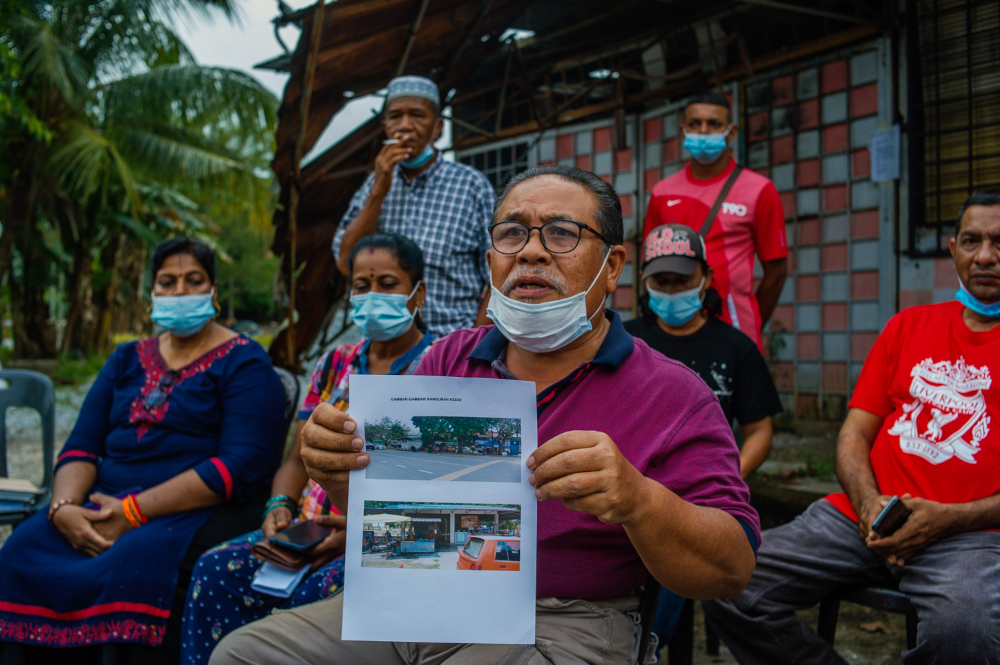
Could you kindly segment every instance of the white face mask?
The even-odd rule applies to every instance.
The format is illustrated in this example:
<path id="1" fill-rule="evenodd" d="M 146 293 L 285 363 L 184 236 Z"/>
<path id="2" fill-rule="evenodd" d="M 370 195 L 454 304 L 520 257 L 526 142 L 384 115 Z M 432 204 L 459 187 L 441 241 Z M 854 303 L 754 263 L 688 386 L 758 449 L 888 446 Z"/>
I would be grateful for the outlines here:
<path id="1" fill-rule="evenodd" d="M 487 314 L 506 338 L 518 346 L 534 353 L 552 352 L 565 346 L 592 328 L 591 319 L 604 310 L 603 305 L 591 316 L 587 316 L 586 297 L 602 273 L 610 254 L 610 248 L 595 278 L 585 291 L 567 298 L 545 303 L 525 303 L 509 298 L 494 286 L 487 310 Z"/>

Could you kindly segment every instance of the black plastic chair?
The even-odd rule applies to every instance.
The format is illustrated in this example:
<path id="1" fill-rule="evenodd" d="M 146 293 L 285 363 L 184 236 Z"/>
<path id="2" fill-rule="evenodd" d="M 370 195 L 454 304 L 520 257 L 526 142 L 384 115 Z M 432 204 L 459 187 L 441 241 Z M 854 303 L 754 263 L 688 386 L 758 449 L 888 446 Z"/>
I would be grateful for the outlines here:
<path id="1" fill-rule="evenodd" d="M 838 618 L 840 603 L 846 601 L 879 610 L 906 615 L 907 649 L 913 649 L 916 645 L 918 617 L 915 608 L 907 595 L 896 589 L 884 587 L 854 586 L 846 586 L 833 591 L 820 602 L 817 626 L 817 635 L 833 647 Z M 719 656 L 719 637 L 706 621 L 706 651 L 708 655 Z M 675 640 L 679 634 L 691 635 L 692 628 L 690 620 L 686 627 L 684 614 L 675 634 Z M 687 664 L 692 661 L 689 656 L 687 660 L 677 661 L 678 664 Z M 692 601 L 688 601 L 685 606 L 686 611 L 689 604 L 693 605 Z M 671 655 L 674 641 L 670 641 Z M 688 637 L 687 642 L 689 645 L 693 638 Z M 670 665 L 675 665 L 675 661 L 671 658 Z"/>
<path id="2" fill-rule="evenodd" d="M 0 370 L 0 380 L 7 382 L 5 388 L 0 385 L 0 477 L 8 477 L 6 433 L 6 412 L 9 407 L 27 407 L 36 410 L 41 418 L 43 465 L 43 479 L 40 487 L 43 491 L 32 500 L 24 503 L 23 508 L 12 507 L 8 510 L 0 510 L 0 524 L 18 524 L 49 505 L 53 481 L 55 425 L 55 396 L 53 384 L 47 376 L 37 372 L 26 370 Z"/>
<path id="3" fill-rule="evenodd" d="M 637 665 L 643 665 L 646 661 L 646 654 L 651 640 L 652 630 L 656 612 L 661 585 L 651 574 L 645 585 L 640 604 L 641 626 L 642 630 L 639 647 Z"/>
<path id="4" fill-rule="evenodd" d="M 916 647 L 918 618 L 915 608 L 907 595 L 897 589 L 872 586 L 848 586 L 835 590 L 820 602 L 817 633 L 824 641 L 833 646 L 841 600 L 884 611 L 906 615 L 907 648 L 912 649 Z"/>

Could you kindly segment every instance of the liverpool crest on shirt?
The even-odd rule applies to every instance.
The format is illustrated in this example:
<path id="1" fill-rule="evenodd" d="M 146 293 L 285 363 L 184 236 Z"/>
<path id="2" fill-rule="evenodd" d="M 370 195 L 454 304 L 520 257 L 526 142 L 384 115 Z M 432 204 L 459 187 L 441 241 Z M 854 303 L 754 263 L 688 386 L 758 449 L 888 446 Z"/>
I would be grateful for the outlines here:
<path id="1" fill-rule="evenodd" d="M 967 364 L 963 356 L 954 363 L 946 360 L 937 362 L 928 357 L 912 368 L 910 391 L 913 401 L 903 405 L 903 413 L 888 431 L 888 434 L 898 436 L 901 450 L 922 457 L 933 464 L 939 464 L 955 457 L 970 464 L 976 464 L 975 456 L 980 450 L 980 443 L 989 433 L 990 420 L 983 391 L 989 389 L 992 382 L 988 366 L 977 367 Z"/>

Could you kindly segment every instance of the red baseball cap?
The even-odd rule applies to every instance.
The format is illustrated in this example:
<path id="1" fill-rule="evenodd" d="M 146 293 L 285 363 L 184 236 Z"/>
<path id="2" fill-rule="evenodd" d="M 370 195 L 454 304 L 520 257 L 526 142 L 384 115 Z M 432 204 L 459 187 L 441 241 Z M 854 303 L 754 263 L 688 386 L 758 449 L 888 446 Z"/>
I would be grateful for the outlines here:
<path id="1" fill-rule="evenodd" d="M 693 274 L 699 264 L 706 262 L 706 250 L 704 240 L 697 231 L 687 225 L 672 223 L 656 227 L 646 237 L 643 244 L 643 260 L 641 277 L 644 279 L 655 274 L 666 272 L 688 275 Z"/>

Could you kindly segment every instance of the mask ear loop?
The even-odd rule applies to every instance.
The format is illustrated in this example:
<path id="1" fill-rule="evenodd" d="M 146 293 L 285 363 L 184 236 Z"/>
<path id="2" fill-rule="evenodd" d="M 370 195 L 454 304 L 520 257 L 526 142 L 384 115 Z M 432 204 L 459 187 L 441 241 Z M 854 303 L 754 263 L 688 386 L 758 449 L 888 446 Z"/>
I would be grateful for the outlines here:
<path id="1" fill-rule="evenodd" d="M 409 302 L 409 300 L 413 298 L 419 287 L 422 283 L 422 280 L 418 280 L 417 284 L 415 285 L 413 289 L 407 297 L 407 302 Z"/>
<path id="2" fill-rule="evenodd" d="M 597 274 L 588 288 L 584 293 L 585 296 L 592 289 L 603 272 L 609 258 L 611 247 L 608 247 L 608 249 L 601 266 Z M 594 314 L 588 317 L 588 323 L 606 308 L 602 306 L 597 309 Z"/>
<path id="3" fill-rule="evenodd" d="M 407 298 L 407 302 L 412 299 L 422 283 L 422 280 L 418 280 L 417 284 L 416 284 L 411 292 Z M 420 315 L 422 308 L 421 306 L 417 306 L 413 313 L 413 319 Z"/>

